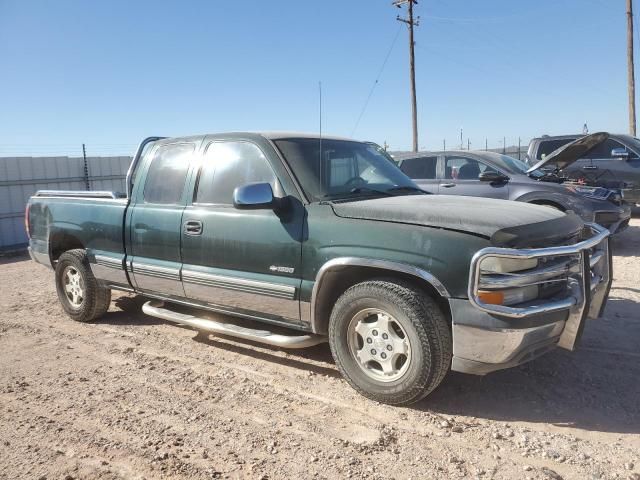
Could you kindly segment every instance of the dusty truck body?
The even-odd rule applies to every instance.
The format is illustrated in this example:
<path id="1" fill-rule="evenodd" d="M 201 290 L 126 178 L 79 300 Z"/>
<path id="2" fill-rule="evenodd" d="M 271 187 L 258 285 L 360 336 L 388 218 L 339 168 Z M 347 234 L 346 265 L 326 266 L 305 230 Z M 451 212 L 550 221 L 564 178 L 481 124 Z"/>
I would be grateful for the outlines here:
<path id="1" fill-rule="evenodd" d="M 106 192 L 40 192 L 30 199 L 26 215 L 32 259 L 54 269 L 59 300 L 71 318 L 89 322 L 107 311 L 112 289 L 134 292 L 150 298 L 143 308 L 144 313 L 203 330 L 288 348 L 301 348 L 328 341 L 336 363 L 346 380 L 359 392 L 378 401 L 394 404 L 413 403 L 434 390 L 450 369 L 478 375 L 520 364 L 557 347 L 574 350 L 587 318 L 601 315 L 612 279 L 608 231 L 597 225 L 584 224 L 577 216 L 534 205 L 490 199 L 427 195 L 370 144 L 339 138 L 297 134 L 236 133 L 165 139 L 153 137 L 140 144 L 127 177 L 126 197 Z M 237 321 L 223 320 L 206 312 L 231 314 Z"/>

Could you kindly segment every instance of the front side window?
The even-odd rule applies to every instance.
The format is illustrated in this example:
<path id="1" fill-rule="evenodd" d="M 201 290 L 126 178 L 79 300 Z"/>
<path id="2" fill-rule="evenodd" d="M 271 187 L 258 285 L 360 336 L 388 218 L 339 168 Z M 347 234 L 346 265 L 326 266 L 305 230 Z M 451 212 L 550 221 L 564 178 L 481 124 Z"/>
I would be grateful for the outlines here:
<path id="1" fill-rule="evenodd" d="M 274 192 L 278 193 L 278 187 L 276 177 L 264 154 L 256 145 L 246 142 L 229 142 L 214 142 L 209 145 L 205 153 L 196 191 L 195 203 L 233 205 L 233 189 L 247 184 L 261 182 L 270 183 Z"/>
<path id="2" fill-rule="evenodd" d="M 423 193 L 400 169 L 389 161 L 386 155 L 381 154 L 374 145 L 355 141 L 309 138 L 290 138 L 275 140 L 276 145 L 286 160 L 307 196 L 314 201 L 337 199 L 354 199 L 374 195 L 392 195 L 408 193 Z"/>
<path id="3" fill-rule="evenodd" d="M 194 151 L 194 144 L 170 144 L 161 146 L 157 149 L 148 171 L 146 178 L 143 196 L 145 202 L 159 204 L 175 204 L 179 203 L 182 197 L 190 160 Z"/>
<path id="4" fill-rule="evenodd" d="M 478 180 L 479 175 L 483 172 L 488 171 L 496 171 L 495 169 L 473 159 L 468 157 L 457 157 L 447 157 L 445 165 L 445 179 L 466 180 Z"/>
<path id="5" fill-rule="evenodd" d="M 606 160 L 614 158 L 611 153 L 613 149 L 619 149 L 621 148 L 627 150 L 624 146 L 615 140 L 609 139 L 602 143 L 597 146 L 586 155 L 586 158 L 597 160 Z"/>
<path id="6" fill-rule="evenodd" d="M 432 156 L 430 157 L 411 158 L 403 161 L 400 168 L 407 176 L 413 179 L 436 179 L 437 156 Z"/>

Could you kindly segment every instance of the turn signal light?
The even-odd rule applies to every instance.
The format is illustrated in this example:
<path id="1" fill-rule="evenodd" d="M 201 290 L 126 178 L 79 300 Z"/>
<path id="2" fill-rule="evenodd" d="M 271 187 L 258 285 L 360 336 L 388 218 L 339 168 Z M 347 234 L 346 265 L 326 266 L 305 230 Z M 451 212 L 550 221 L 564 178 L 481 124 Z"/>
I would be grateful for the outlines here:
<path id="1" fill-rule="evenodd" d="M 478 293 L 478 297 L 483 303 L 488 304 L 502 305 L 504 302 L 504 293 L 500 291 L 489 291 L 479 290 Z"/>

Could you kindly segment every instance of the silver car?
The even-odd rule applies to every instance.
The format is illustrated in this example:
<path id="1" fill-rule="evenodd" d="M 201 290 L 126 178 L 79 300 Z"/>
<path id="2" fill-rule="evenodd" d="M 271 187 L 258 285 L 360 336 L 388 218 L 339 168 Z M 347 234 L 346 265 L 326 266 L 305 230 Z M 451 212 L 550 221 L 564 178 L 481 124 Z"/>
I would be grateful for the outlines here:
<path id="1" fill-rule="evenodd" d="M 588 222 L 595 222 L 607 228 L 613 233 L 618 233 L 627 227 L 631 214 L 631 209 L 618 192 L 600 187 L 590 187 L 568 182 L 547 172 L 543 172 L 509 156 L 491 152 L 469 151 L 441 151 L 411 154 L 397 161 L 400 169 L 426 191 L 437 194 L 472 196 L 504 199 L 549 206 L 564 211 L 573 211 Z M 586 148 L 590 148 L 603 138 L 595 134 L 577 141 L 572 146 L 546 158 L 565 164 L 569 164 L 572 157 L 578 158 Z"/>

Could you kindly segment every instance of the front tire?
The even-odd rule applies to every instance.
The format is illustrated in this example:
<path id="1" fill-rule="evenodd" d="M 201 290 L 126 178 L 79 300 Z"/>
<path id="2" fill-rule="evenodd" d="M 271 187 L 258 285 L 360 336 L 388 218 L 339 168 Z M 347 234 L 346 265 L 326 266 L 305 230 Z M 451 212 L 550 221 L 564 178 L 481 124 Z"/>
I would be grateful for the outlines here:
<path id="1" fill-rule="evenodd" d="M 85 251 L 80 248 L 63 253 L 58 260 L 55 271 L 56 288 L 59 300 L 66 313 L 74 320 L 81 322 L 88 322 L 100 317 L 108 310 L 111 298 L 111 290 L 99 285 L 90 268 L 89 262 Z"/>
<path id="2" fill-rule="evenodd" d="M 338 300 L 332 312 L 329 325 L 329 340 L 331 351 L 338 367 L 347 382 L 362 395 L 379 402 L 395 405 L 406 405 L 417 402 L 433 391 L 445 377 L 450 367 L 452 342 L 447 319 L 433 299 L 425 293 L 410 284 L 393 280 L 375 280 L 361 283 L 349 288 Z"/>

